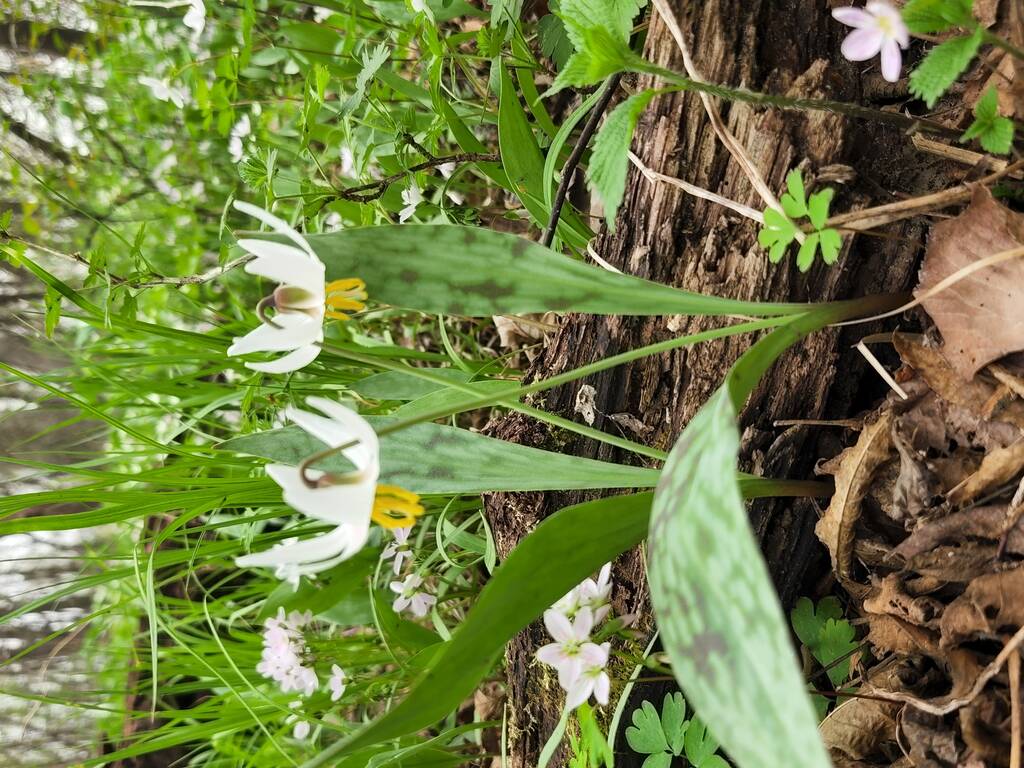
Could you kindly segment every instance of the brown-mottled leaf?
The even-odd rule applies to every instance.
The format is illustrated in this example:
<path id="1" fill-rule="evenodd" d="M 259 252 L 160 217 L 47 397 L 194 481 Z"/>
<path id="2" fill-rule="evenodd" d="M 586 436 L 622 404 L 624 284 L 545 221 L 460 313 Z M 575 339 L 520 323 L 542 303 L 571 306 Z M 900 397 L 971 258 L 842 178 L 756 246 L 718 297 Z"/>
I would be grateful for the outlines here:
<path id="1" fill-rule="evenodd" d="M 854 528 L 860 516 L 862 501 L 869 487 L 876 469 L 889 458 L 892 450 L 891 426 L 893 417 L 891 411 L 884 411 L 875 422 L 866 425 L 860 434 L 856 444 L 844 451 L 835 478 L 836 489 L 826 513 L 818 522 L 815 530 L 818 537 L 829 549 L 834 569 L 842 579 L 852 580 L 852 557 L 854 537 Z"/>
<path id="2" fill-rule="evenodd" d="M 981 269 L 921 303 L 942 333 L 944 342 L 943 353 L 963 378 L 970 379 L 985 365 L 1006 355 L 1024 349 L 1024 259 L 1012 259 Z M 959 217 L 938 223 L 933 228 L 915 296 L 922 296 L 951 275 L 988 256 L 1020 247 L 1024 242 L 1024 217 L 998 203 L 986 188 L 977 186 L 970 205 Z"/>
<path id="3" fill-rule="evenodd" d="M 991 490 L 995 489 L 1011 480 L 1024 468 L 1024 438 L 1010 446 L 993 450 L 985 456 L 978 470 L 948 494 L 949 501 L 957 505 L 962 505 L 971 502 Z"/>

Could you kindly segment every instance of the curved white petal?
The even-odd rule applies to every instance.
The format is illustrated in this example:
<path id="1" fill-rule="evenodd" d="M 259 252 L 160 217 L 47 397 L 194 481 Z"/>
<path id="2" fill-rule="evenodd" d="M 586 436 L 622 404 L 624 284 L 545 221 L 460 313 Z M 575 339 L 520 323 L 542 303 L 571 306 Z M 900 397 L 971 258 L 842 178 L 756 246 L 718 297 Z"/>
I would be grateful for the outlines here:
<path id="1" fill-rule="evenodd" d="M 322 349 L 317 345 L 313 344 L 295 350 L 273 361 L 263 363 L 247 362 L 246 367 L 252 370 L 270 374 L 283 374 L 299 370 L 315 360 Z"/>
<path id="2" fill-rule="evenodd" d="M 343 427 L 347 433 L 344 441 L 333 445 L 339 445 L 354 439 L 359 440 L 358 445 L 344 453 L 358 466 L 363 467 L 363 459 L 376 463 L 379 452 L 379 439 L 374 429 L 361 415 L 333 400 L 317 396 L 310 396 L 306 402 L 319 410 L 337 424 Z"/>
<path id="3" fill-rule="evenodd" d="M 585 643 L 580 647 L 579 654 L 586 668 L 603 668 L 606 664 L 608 660 L 609 650 L 603 646 L 600 646 L 594 643 Z"/>
<path id="4" fill-rule="evenodd" d="M 594 679 L 593 692 L 595 699 L 602 705 L 607 705 L 609 700 L 610 690 L 610 681 L 609 677 L 606 673 L 602 672 Z"/>
<path id="5" fill-rule="evenodd" d="M 874 16 L 863 9 L 854 7 L 841 7 L 832 9 L 832 14 L 833 18 L 845 25 L 856 28 L 868 28 L 875 25 L 876 21 Z"/>
<path id="6" fill-rule="evenodd" d="M 233 204 L 236 209 L 257 219 L 278 233 L 288 237 L 307 253 L 316 258 L 315 253 L 305 238 L 284 221 L 278 217 L 259 207 L 243 201 L 236 200 Z"/>
<path id="7" fill-rule="evenodd" d="M 322 262 L 291 245 L 267 240 L 244 238 L 237 241 L 238 245 L 258 258 L 245 264 L 244 268 L 247 273 L 262 276 L 279 283 L 296 286 L 320 297 L 325 296 L 325 268 Z"/>
<path id="8" fill-rule="evenodd" d="M 266 323 L 262 323 L 243 337 L 236 338 L 227 351 L 228 356 L 244 355 L 253 352 L 269 352 L 294 350 L 321 340 L 323 336 L 323 326 L 310 316 L 298 313 L 282 313 L 273 318 L 278 327 Z"/>
<path id="9" fill-rule="evenodd" d="M 567 691 L 566 708 L 571 710 L 576 708 L 586 702 L 589 698 L 594 689 L 594 679 L 588 676 L 582 676 L 575 681 Z"/>
<path id="10" fill-rule="evenodd" d="M 570 690 L 582 674 L 582 663 L 577 656 L 568 657 L 566 661 L 557 666 L 559 684 L 566 691 Z"/>
<path id="11" fill-rule="evenodd" d="M 896 40 L 888 40 L 882 45 L 881 52 L 881 71 L 884 79 L 889 82 L 898 82 L 900 78 L 902 66 L 902 55 L 899 45 Z"/>
<path id="12" fill-rule="evenodd" d="M 567 618 L 561 613 L 550 609 L 545 611 L 543 616 L 545 627 L 552 638 L 559 642 L 565 642 L 574 640 L 573 627 Z"/>
<path id="13" fill-rule="evenodd" d="M 573 622 L 572 630 L 575 640 L 584 640 L 588 639 L 594 624 L 593 614 L 590 608 L 584 607 L 579 610 Z"/>
<path id="14" fill-rule="evenodd" d="M 375 495 L 376 477 L 361 479 L 359 483 L 331 485 L 310 489 L 302 479 L 299 468 L 276 464 L 266 466 L 267 474 L 282 488 L 284 501 L 292 508 L 304 514 L 324 522 L 357 526 L 369 525 Z"/>
<path id="15" fill-rule="evenodd" d="M 557 667 L 568 660 L 560 644 L 558 643 L 550 643 L 538 649 L 536 653 L 536 658 L 543 663 L 548 665 Z"/>
<path id="16" fill-rule="evenodd" d="M 368 537 L 369 525 L 362 531 L 358 526 L 342 525 L 327 533 L 309 538 L 302 541 L 278 545 L 262 552 L 241 557 L 236 559 L 236 564 L 242 567 L 262 567 L 286 565 L 310 566 L 329 559 L 341 557 L 349 557 L 360 550 Z"/>
<path id="17" fill-rule="evenodd" d="M 865 61 L 879 53 L 885 38 L 884 34 L 879 28 L 866 28 L 864 29 L 856 29 L 845 38 L 841 47 L 842 55 L 850 61 Z"/>

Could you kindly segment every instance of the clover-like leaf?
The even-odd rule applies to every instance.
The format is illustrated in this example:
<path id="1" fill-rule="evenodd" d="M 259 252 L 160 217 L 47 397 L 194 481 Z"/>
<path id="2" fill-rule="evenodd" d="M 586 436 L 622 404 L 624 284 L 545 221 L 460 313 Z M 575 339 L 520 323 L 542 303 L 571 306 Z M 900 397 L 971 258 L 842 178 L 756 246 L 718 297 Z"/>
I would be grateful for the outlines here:
<path id="1" fill-rule="evenodd" d="M 701 768 L 706 765 L 718 750 L 719 744 L 703 722 L 695 717 L 690 723 L 686 733 L 685 742 L 685 753 L 688 761 L 697 768 Z"/>
<path id="2" fill-rule="evenodd" d="M 829 210 L 832 199 L 834 195 L 834 189 L 827 188 L 811 195 L 808 205 L 808 215 L 814 228 L 819 231 L 824 227 L 829 215 Z"/>
<path id="3" fill-rule="evenodd" d="M 660 752 L 648 756 L 644 761 L 641 768 L 670 768 L 673 759 L 673 755 L 667 752 Z"/>
<path id="4" fill-rule="evenodd" d="M 778 263 L 783 257 L 788 246 L 795 240 L 798 230 L 794 223 L 774 209 L 769 208 L 764 211 L 765 224 L 758 234 L 758 241 L 763 246 L 769 248 L 769 258 L 772 263 Z"/>
<path id="5" fill-rule="evenodd" d="M 797 266 L 801 272 L 807 272 L 813 264 L 814 258 L 818 248 L 819 240 L 819 235 L 815 233 L 807 236 L 804 242 L 802 243 L 797 256 Z"/>
<path id="6" fill-rule="evenodd" d="M 819 240 L 819 248 L 824 262 L 830 265 L 836 263 L 842 244 L 842 238 L 838 231 L 829 227 L 818 232 Z"/>
<path id="7" fill-rule="evenodd" d="M 834 686 L 840 686 L 849 676 L 851 663 L 849 658 L 843 658 L 850 655 L 859 645 L 854 639 L 856 634 L 850 623 L 844 620 L 829 618 L 823 628 L 815 656 L 822 665 L 829 668 L 827 675 Z M 829 667 L 841 657 L 843 661 Z"/>
<path id="8" fill-rule="evenodd" d="M 634 751 L 640 754 L 649 754 L 666 753 L 669 748 L 661 721 L 655 708 L 650 701 L 644 701 L 640 708 L 633 711 L 632 716 L 633 726 L 626 729 L 626 738 L 629 745 Z"/>
<path id="9" fill-rule="evenodd" d="M 690 723 L 686 719 L 686 703 L 681 693 L 677 692 L 673 694 L 666 694 L 662 707 L 661 720 L 662 728 L 668 743 L 669 748 L 674 755 L 679 755 L 683 753 L 685 736 Z"/>
<path id="10" fill-rule="evenodd" d="M 806 193 L 800 169 L 794 169 L 787 174 L 786 180 L 788 192 L 781 197 L 780 202 L 787 215 L 792 218 L 801 218 L 808 215 Z"/>

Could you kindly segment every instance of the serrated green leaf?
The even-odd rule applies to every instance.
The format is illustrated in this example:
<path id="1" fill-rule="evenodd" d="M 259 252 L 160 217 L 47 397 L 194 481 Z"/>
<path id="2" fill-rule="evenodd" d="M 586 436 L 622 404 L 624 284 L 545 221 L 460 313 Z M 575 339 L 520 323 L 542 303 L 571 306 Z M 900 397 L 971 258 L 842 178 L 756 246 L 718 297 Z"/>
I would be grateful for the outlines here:
<path id="1" fill-rule="evenodd" d="M 968 141 L 977 138 L 985 150 L 994 154 L 1007 154 L 1012 148 L 1015 127 L 1012 120 L 998 115 L 998 95 L 995 87 L 990 87 L 977 103 L 974 109 L 975 119 L 961 138 L 961 141 Z"/>
<path id="2" fill-rule="evenodd" d="M 579 488 L 627 488 L 652 487 L 658 480 L 658 470 L 617 464 L 547 451 L 496 439 L 471 431 L 433 423 L 424 423 L 381 437 L 381 482 L 397 485 L 419 494 L 444 493 L 478 493 L 501 490 L 542 490 Z M 252 455 L 293 466 L 327 447 L 295 425 L 233 438 L 219 445 L 221 449 Z M 342 456 L 336 455 L 316 465 L 326 471 L 345 472 L 353 468 Z M 370 416 L 366 418 L 376 429 L 390 423 L 394 418 Z"/>
<path id="3" fill-rule="evenodd" d="M 822 256 L 824 262 L 830 265 L 836 263 L 842 244 L 842 238 L 838 231 L 831 228 L 819 230 L 819 246 Z"/>
<path id="4" fill-rule="evenodd" d="M 345 115 L 352 113 L 364 100 L 367 87 L 380 69 L 388 60 L 390 52 L 387 46 L 382 43 L 371 50 L 364 49 L 361 54 L 362 62 L 362 67 L 355 79 L 352 92 L 340 106 L 340 114 Z"/>
<path id="5" fill-rule="evenodd" d="M 990 127 L 979 139 L 982 146 L 986 151 L 995 154 L 1006 154 L 1010 152 L 1013 146 L 1015 127 L 1013 121 L 1008 118 L 1000 116 L 994 119 Z"/>
<path id="6" fill-rule="evenodd" d="M 726 383 L 688 424 L 669 456 L 655 497 L 649 539 L 648 569 L 653 604 L 673 671 L 689 703 L 721 742 L 727 753 L 743 768 L 829 768 L 830 762 L 817 733 L 817 721 L 792 647 L 783 614 L 737 487 L 730 477 L 738 460 L 739 436 L 730 390 L 745 391 L 745 385 Z M 741 361 L 745 368 L 736 381 L 745 381 L 753 362 L 774 351 L 775 338 Z"/>
<path id="7" fill-rule="evenodd" d="M 807 272 L 813 264 L 814 258 L 818 248 L 819 238 L 818 233 L 808 234 L 805 240 L 801 245 L 797 257 L 797 266 L 801 272 Z"/>
<path id="8" fill-rule="evenodd" d="M 547 14 L 538 21 L 538 33 L 542 54 L 552 59 L 559 71 L 563 68 L 574 50 L 572 43 L 567 34 L 562 20 L 553 14 Z"/>
<path id="9" fill-rule="evenodd" d="M 661 721 L 653 704 L 645 700 L 640 707 L 634 710 L 632 714 L 633 726 L 626 729 L 626 736 L 627 742 L 632 749 L 639 754 L 654 754 L 665 752 L 669 747 Z"/>
<path id="10" fill-rule="evenodd" d="M 946 31 L 957 26 L 970 28 L 974 25 L 972 10 L 973 0 L 909 0 L 902 10 L 902 17 L 910 32 L 917 34 L 926 34 Z"/>
<path id="11" fill-rule="evenodd" d="M 910 92 L 924 101 L 930 109 L 935 103 L 966 69 L 975 56 L 983 38 L 983 31 L 980 27 L 973 35 L 956 37 L 933 48 L 922 62 L 910 75 Z"/>
<path id="12" fill-rule="evenodd" d="M 671 752 L 675 755 L 681 755 L 684 747 L 684 740 L 690 723 L 686 719 L 686 705 L 685 700 L 681 693 L 677 692 L 673 694 L 665 694 L 661 715 L 661 725 Z"/>
<path id="13" fill-rule="evenodd" d="M 719 744 L 705 724 L 699 718 L 693 718 L 690 723 L 686 733 L 685 742 L 685 752 L 687 760 L 696 768 L 701 768 L 709 763 L 710 759 L 717 752 Z"/>
<path id="14" fill-rule="evenodd" d="M 636 125 L 640 115 L 657 92 L 653 90 L 647 90 L 630 97 L 608 115 L 597 135 L 587 173 L 590 187 L 601 199 L 604 205 L 606 221 L 610 229 L 614 229 L 615 217 L 624 194 L 629 161 L 628 154 Z"/>
<path id="15" fill-rule="evenodd" d="M 824 226 L 828 218 L 830 206 L 835 191 L 829 187 L 813 194 L 810 198 L 808 206 L 808 215 L 812 224 L 816 230 L 821 230 Z"/>
<path id="16" fill-rule="evenodd" d="M 635 0 L 562 0 L 557 14 L 563 20 L 568 36 L 578 52 L 588 49 L 584 31 L 596 28 L 604 28 L 613 39 L 623 42 L 628 41 L 632 28 L 632 21 L 639 11 L 642 5 Z"/>

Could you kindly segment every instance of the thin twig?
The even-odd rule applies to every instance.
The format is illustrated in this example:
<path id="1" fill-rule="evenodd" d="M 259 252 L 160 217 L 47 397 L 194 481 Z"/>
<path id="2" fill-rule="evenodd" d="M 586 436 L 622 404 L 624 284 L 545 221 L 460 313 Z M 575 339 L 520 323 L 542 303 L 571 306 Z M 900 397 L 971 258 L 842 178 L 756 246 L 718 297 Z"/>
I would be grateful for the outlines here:
<path id="1" fill-rule="evenodd" d="M 458 164 L 472 162 L 500 162 L 500 155 L 496 153 L 461 153 L 443 157 L 434 157 L 396 173 L 371 183 L 341 190 L 335 190 L 333 194 L 335 198 L 359 202 L 370 202 L 379 198 L 383 195 L 391 184 L 406 178 L 408 174 L 437 167 L 451 163 Z"/>
<path id="2" fill-rule="evenodd" d="M 569 157 L 561 170 L 560 179 L 547 225 L 542 236 L 541 243 L 546 247 L 550 247 L 554 239 L 562 208 L 564 204 L 577 167 L 602 117 L 617 89 L 623 73 L 617 73 L 609 78 L 599 99 L 592 110 Z"/>
<path id="3" fill-rule="evenodd" d="M 1020 694 L 1021 662 L 1019 653 L 1012 653 L 1008 661 L 1008 668 L 1010 684 L 1011 714 L 1011 744 L 1009 768 L 1021 768 L 1021 709 Z"/>

